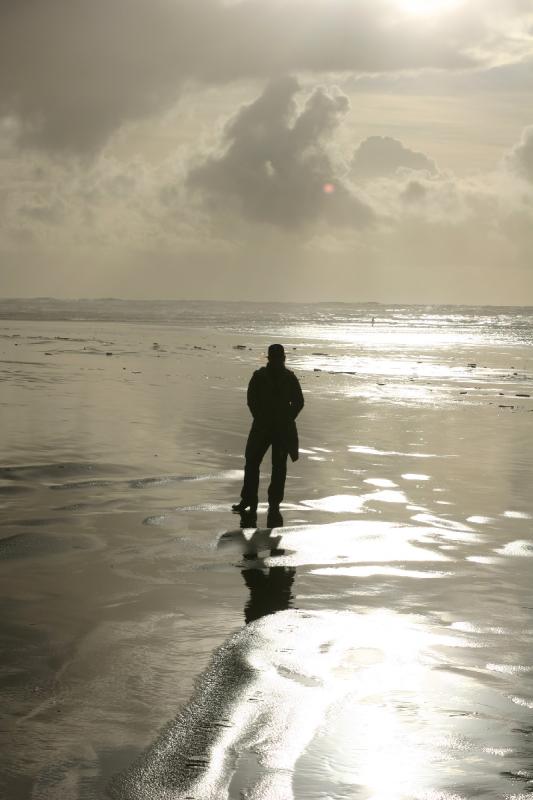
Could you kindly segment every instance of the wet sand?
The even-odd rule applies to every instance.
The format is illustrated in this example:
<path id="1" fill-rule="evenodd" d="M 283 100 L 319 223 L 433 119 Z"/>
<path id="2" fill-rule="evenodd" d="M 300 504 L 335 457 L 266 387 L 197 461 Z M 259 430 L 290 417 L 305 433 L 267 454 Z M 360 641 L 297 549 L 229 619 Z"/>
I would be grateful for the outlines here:
<path id="1" fill-rule="evenodd" d="M 299 463 L 290 465 L 282 527 L 267 528 L 265 503 L 260 506 L 257 524 L 240 523 L 228 508 L 238 497 L 249 417 L 245 405 L 246 384 L 273 336 L 266 322 L 255 331 L 227 327 L 5 321 L 0 322 L 0 371 L 3 378 L 0 487 L 0 553 L 2 681 L 2 796 L 14 800 L 87 800 L 95 798 L 235 798 L 429 800 L 526 797 L 533 788 L 532 472 L 533 363 L 523 340 L 464 335 L 460 329 L 363 329 L 333 338 L 329 327 L 282 328 L 291 366 L 301 379 L 307 403 L 299 423 L 302 452 Z"/>

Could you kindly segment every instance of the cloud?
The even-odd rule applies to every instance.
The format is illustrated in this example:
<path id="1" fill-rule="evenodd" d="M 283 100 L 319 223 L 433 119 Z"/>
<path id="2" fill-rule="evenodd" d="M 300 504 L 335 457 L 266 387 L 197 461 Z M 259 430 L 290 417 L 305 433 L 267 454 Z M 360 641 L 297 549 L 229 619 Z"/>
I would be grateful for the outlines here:
<path id="1" fill-rule="evenodd" d="M 518 175 L 533 184 L 533 126 L 529 126 L 523 132 L 521 140 L 515 146 L 508 155 L 507 162 L 508 166 Z"/>
<path id="2" fill-rule="evenodd" d="M 155 242 L 161 239 L 162 220 L 153 185 L 157 180 L 157 172 L 139 160 L 120 161 L 102 156 L 89 163 L 64 163 L 39 154 L 21 156 L 14 148 L 3 166 L 3 184 L 0 188 L 0 248 L 4 249 L 14 242 L 32 243 L 42 248 L 50 248 L 59 252 L 60 259 L 63 252 L 101 246 L 116 248 L 135 247 L 148 238 Z"/>
<path id="3" fill-rule="evenodd" d="M 433 174 L 437 171 L 435 163 L 422 153 L 411 150 L 403 145 L 399 140 L 388 136 L 371 136 L 362 142 L 356 150 L 352 159 L 350 173 L 354 180 L 369 180 L 394 174 L 401 169 L 416 171 L 423 171 Z"/>
<path id="4" fill-rule="evenodd" d="M 401 194 L 402 199 L 408 203 L 414 204 L 423 202 L 427 196 L 427 188 L 420 181 L 414 180 L 410 180 Z"/>
<path id="5" fill-rule="evenodd" d="M 516 151 L 521 151 L 521 145 L 517 145 L 492 171 L 476 173 L 461 177 L 446 171 L 421 169 L 418 175 L 412 168 L 390 169 L 368 179 L 365 183 L 365 196 L 388 230 L 400 227 L 408 220 L 410 228 L 415 223 L 422 231 L 425 225 L 452 227 L 471 226 L 483 239 L 484 233 L 505 229 L 509 217 L 522 218 L 524 214 L 533 220 L 533 196 L 523 191 L 523 185 L 519 183 L 515 167 Z M 522 137 L 522 142 L 528 141 L 527 133 Z M 427 158 L 424 154 L 418 154 L 421 160 Z"/>
<path id="6" fill-rule="evenodd" d="M 289 72 L 390 72 L 399 70 L 435 68 L 453 70 L 475 66 L 481 58 L 473 53 L 489 38 L 492 53 L 499 52 L 500 39 L 492 30 L 483 5 L 476 2 L 467 14 L 468 3 L 444 19 L 437 17 L 434 23 L 417 24 L 407 15 L 402 15 L 395 0 L 267 0 L 242 0 L 236 3 L 217 0 L 30 0 L 3 0 L 0 9 L 0 115 L 15 115 L 20 121 L 19 138 L 21 143 L 57 152 L 95 153 L 119 127 L 133 120 L 161 113 L 177 101 L 185 84 L 194 81 L 213 86 L 241 79 L 265 81 Z M 500 0 L 499 6 L 511 16 L 519 13 L 509 0 Z"/>
<path id="7" fill-rule="evenodd" d="M 15 114 L 21 121 L 19 137 L 22 143 L 58 152 L 90 152 L 96 150 L 124 122 L 159 110 L 176 99 L 180 88 L 180 55 L 183 35 L 175 30 L 180 19 L 168 3 L 157 0 L 153 4 L 135 0 L 48 0 L 44 3 L 33 0 L 5 0 L 2 4 L 0 31 L 0 112 Z"/>
<path id="8" fill-rule="evenodd" d="M 64 210 L 61 204 L 57 202 L 53 203 L 44 202 L 33 205 L 24 205 L 20 207 L 19 214 L 29 220 L 43 223 L 49 225 L 58 225 L 64 218 Z"/>
<path id="9" fill-rule="evenodd" d="M 527 57 L 522 60 L 498 65 L 472 69 L 454 71 L 439 69 L 412 70 L 374 74 L 360 74 L 351 76 L 343 82 L 343 89 L 350 93 L 364 93 L 429 96 L 470 96 L 474 94 L 495 95 L 533 94 L 533 58 Z"/>
<path id="10" fill-rule="evenodd" d="M 253 222 L 264 223 L 287 229 L 296 229 L 321 221 L 344 226 L 363 226 L 371 222 L 373 215 L 369 207 L 346 187 L 337 175 L 327 148 L 328 142 L 349 106 L 347 98 L 341 94 L 334 94 L 318 87 L 308 96 L 303 108 L 299 108 L 295 99 L 300 87 L 293 77 L 285 77 L 269 84 L 264 91 L 253 103 L 243 106 L 226 127 L 222 153 L 209 156 L 204 162 L 189 172 L 188 185 L 202 194 L 212 214 L 225 208 Z"/>
<path id="11" fill-rule="evenodd" d="M 245 105 L 240 94 L 218 138 L 211 114 L 209 133 L 188 144 L 179 139 L 179 148 L 164 159 L 151 161 L 129 155 L 121 158 L 103 153 L 90 160 L 59 159 L 42 153 L 19 153 L 13 139 L 16 125 L 0 126 L 0 164 L 4 178 L 0 187 L 0 255 L 7 268 L 0 277 L 0 290 L 8 294 L 113 294 L 129 296 L 238 297 L 244 299 L 374 299 L 411 302 L 523 302 L 533 297 L 533 274 L 530 255 L 533 242 L 532 131 L 530 127 L 491 171 L 469 172 L 463 177 L 435 166 L 426 153 L 408 148 L 409 138 L 371 137 L 356 149 L 359 177 L 348 171 L 352 150 L 354 113 L 348 125 L 348 99 L 338 89 L 312 84 L 303 89 L 294 77 L 275 79 Z M 335 191 L 323 192 L 327 183 Z"/>

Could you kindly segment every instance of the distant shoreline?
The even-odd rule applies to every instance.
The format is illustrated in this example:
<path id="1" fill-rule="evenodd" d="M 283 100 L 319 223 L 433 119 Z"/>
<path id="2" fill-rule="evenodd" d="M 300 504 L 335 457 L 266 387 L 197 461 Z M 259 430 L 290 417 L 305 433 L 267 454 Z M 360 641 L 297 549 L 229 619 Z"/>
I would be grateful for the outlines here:
<path id="1" fill-rule="evenodd" d="M 144 306 L 152 304 L 163 306 L 185 305 L 246 306 L 283 306 L 298 307 L 323 306 L 327 307 L 340 306 L 345 308 L 376 307 L 384 309 L 389 308 L 413 308 L 424 309 L 435 308 L 480 309 L 533 310 L 533 305 L 499 304 L 467 303 L 462 304 L 456 303 L 434 302 L 420 303 L 373 301 L 349 301 L 331 300 L 311 301 L 271 300 L 244 300 L 193 299 L 131 298 L 107 297 L 57 298 L 53 297 L 37 296 L 35 297 L 8 297 L 0 298 L 0 318 L 4 318 L 2 306 L 13 303 L 41 305 L 45 303 L 62 305 L 73 304 L 81 305 L 100 304 L 118 304 Z"/>

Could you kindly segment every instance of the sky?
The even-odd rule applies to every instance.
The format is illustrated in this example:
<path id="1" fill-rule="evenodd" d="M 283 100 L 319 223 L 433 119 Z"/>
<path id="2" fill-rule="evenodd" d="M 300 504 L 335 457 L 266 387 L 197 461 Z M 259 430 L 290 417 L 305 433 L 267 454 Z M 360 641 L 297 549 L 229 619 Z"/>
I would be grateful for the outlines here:
<path id="1" fill-rule="evenodd" d="M 0 297 L 30 296 L 432 303 L 533 305 L 533 0 L 0 0 Z"/>

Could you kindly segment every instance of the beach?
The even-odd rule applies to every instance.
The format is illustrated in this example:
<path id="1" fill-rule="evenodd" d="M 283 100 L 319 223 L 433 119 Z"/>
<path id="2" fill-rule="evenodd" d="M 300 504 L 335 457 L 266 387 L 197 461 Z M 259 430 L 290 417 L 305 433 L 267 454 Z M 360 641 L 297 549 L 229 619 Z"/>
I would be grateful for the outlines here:
<path id="1" fill-rule="evenodd" d="M 15 800 L 177 799 L 336 800 L 459 800 L 473 798 L 525 798 L 533 789 L 533 640 L 531 571 L 533 551 L 533 313 L 532 309 L 322 305 L 12 301 L 0 302 L 1 451 L 0 486 L 0 579 L 3 614 L 0 628 L 2 704 L 0 796 Z M 283 342 L 289 366 L 300 379 L 306 403 L 299 420 L 301 459 L 289 464 L 282 527 L 267 528 L 266 499 L 270 459 L 264 459 L 257 524 L 243 527 L 230 506 L 239 499 L 249 418 L 245 392 L 252 372 L 264 364 L 269 343 Z"/>

